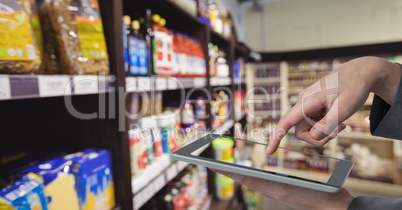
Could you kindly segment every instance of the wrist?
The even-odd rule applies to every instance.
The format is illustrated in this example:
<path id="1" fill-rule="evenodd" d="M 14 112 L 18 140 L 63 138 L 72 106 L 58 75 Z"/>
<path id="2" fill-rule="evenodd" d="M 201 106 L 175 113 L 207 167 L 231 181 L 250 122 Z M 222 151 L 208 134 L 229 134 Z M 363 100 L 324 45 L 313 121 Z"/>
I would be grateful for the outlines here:
<path id="1" fill-rule="evenodd" d="M 396 97 L 400 81 L 401 75 L 401 70 L 398 64 L 393 63 L 383 59 L 375 57 L 363 57 L 361 59 L 363 64 L 361 70 L 364 75 L 367 79 L 366 80 L 369 87 L 370 92 L 374 93 L 383 99 L 388 104 L 392 105 Z"/>

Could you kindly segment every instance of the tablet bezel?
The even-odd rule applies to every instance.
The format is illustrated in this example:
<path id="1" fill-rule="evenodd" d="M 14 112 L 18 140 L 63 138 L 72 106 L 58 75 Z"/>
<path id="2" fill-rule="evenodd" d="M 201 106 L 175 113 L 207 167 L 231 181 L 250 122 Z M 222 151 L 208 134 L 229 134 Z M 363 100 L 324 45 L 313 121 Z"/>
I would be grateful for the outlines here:
<path id="1" fill-rule="evenodd" d="M 327 192 L 338 192 L 343 186 L 353 166 L 353 162 L 326 156 L 323 157 L 337 160 L 339 161 L 336 166 L 330 177 L 326 183 L 300 178 L 295 178 L 279 174 L 270 173 L 267 171 L 255 168 L 238 165 L 204 157 L 192 155 L 192 153 L 196 151 L 202 147 L 207 145 L 217 138 L 222 137 L 235 138 L 217 134 L 207 134 L 207 135 L 172 153 L 173 158 L 177 160 L 199 165 L 203 165 L 210 168 L 226 171 L 262 179 L 283 183 L 302 187 Z"/>

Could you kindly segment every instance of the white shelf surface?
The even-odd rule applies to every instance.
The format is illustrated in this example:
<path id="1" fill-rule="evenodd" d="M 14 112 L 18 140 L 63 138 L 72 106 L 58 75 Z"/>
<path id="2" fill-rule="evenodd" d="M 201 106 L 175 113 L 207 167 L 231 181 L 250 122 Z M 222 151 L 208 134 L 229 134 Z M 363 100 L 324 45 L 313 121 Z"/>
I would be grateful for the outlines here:
<path id="1" fill-rule="evenodd" d="M 210 80 L 210 85 L 213 86 L 226 86 L 231 84 L 231 78 L 229 77 L 211 77 Z"/>
<path id="2" fill-rule="evenodd" d="M 115 77 L 107 75 L 0 75 L 0 100 L 11 100 L 18 99 L 37 98 L 54 97 L 74 95 L 80 95 L 104 93 L 109 92 Z"/>
<path id="3" fill-rule="evenodd" d="M 151 77 L 126 77 L 126 89 L 128 92 L 143 91 L 157 91 L 174 90 L 181 89 L 196 88 L 200 88 L 205 87 L 207 83 L 206 78 L 202 77 L 190 78 L 166 77 L 161 77 L 153 76 Z"/>

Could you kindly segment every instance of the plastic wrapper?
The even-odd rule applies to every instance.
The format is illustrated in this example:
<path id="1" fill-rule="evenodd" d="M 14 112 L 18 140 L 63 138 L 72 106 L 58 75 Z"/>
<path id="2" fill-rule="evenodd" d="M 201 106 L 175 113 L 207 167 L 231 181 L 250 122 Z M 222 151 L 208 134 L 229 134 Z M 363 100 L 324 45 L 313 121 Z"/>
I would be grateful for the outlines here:
<path id="1" fill-rule="evenodd" d="M 49 13 L 49 18 L 55 34 L 57 44 L 59 65 L 61 73 L 66 74 L 109 74 L 109 64 L 105 39 L 104 36 L 102 22 L 100 15 L 98 4 L 96 0 L 46 0 L 45 3 Z"/>
<path id="2" fill-rule="evenodd" d="M 59 73 L 58 60 L 57 61 L 58 55 L 57 46 L 55 34 L 52 28 L 50 20 L 50 15 L 45 3 L 45 0 L 37 0 L 37 6 L 38 14 L 40 18 L 40 23 L 42 32 L 43 40 L 45 40 L 43 43 L 43 52 L 42 56 L 43 68 L 44 73 L 49 74 L 57 74 Z"/>
<path id="3" fill-rule="evenodd" d="M 38 71 L 41 64 L 40 53 L 36 43 L 30 21 L 30 17 L 24 10 L 18 2 L 14 0 L 0 0 L 0 73 L 20 74 L 34 72 Z"/>
<path id="4" fill-rule="evenodd" d="M 43 181 L 40 177 L 33 173 L 29 173 L 9 186 L 5 188 L 0 190 L 0 209 L 5 210 L 12 210 L 16 209 L 21 210 L 48 210 L 47 201 L 44 192 L 43 185 Z"/>
<path id="5" fill-rule="evenodd" d="M 28 15 L 29 15 L 30 19 L 30 22 L 34 35 L 36 46 L 40 53 L 41 64 L 39 69 L 34 69 L 33 73 L 39 74 L 40 73 L 44 73 L 45 64 L 43 60 L 43 38 L 41 28 L 41 24 L 39 18 L 36 2 L 33 0 L 17 0 L 17 1 Z"/>

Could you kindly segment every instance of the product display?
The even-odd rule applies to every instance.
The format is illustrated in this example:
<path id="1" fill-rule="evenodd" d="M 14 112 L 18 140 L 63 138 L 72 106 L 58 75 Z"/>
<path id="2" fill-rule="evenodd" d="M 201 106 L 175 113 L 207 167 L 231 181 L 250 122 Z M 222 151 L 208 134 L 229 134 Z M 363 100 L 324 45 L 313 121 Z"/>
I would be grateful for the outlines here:
<path id="1" fill-rule="evenodd" d="M 141 208 L 145 210 L 152 209 L 165 209 L 169 210 L 178 209 L 188 209 L 186 210 L 195 209 L 200 209 L 203 205 L 208 196 L 207 173 L 206 167 L 190 165 L 182 171 L 177 177 L 170 182 L 160 191 L 148 202 Z"/>
<path id="2" fill-rule="evenodd" d="M 289 105 L 290 107 L 297 103 L 299 98 L 299 94 L 307 87 L 311 85 L 318 80 L 329 73 L 333 70 L 333 66 L 331 61 L 314 61 L 310 62 L 289 63 Z"/>
<path id="3" fill-rule="evenodd" d="M 47 199 L 44 192 L 43 185 L 43 180 L 38 176 L 32 173 L 30 173 L 18 180 L 10 186 L 1 190 L 0 193 L 0 208 L 9 210 L 18 208 L 19 209 L 25 209 L 46 210 L 48 209 L 47 204 Z"/>
<path id="4" fill-rule="evenodd" d="M 55 33 L 57 43 L 56 47 L 59 52 L 59 64 L 60 72 L 64 74 L 109 74 L 109 64 L 105 38 L 104 37 L 102 22 L 100 15 L 99 7 L 97 1 L 91 1 L 87 0 L 81 1 L 76 1 L 68 0 L 66 1 L 56 0 L 45 1 L 48 10 L 52 28 Z M 73 36 L 69 35 L 71 34 L 76 34 Z"/>
<path id="5" fill-rule="evenodd" d="M 218 95 L 218 93 L 213 94 L 213 97 L 211 103 L 211 113 L 213 117 L 212 124 L 213 127 L 215 128 L 221 125 L 227 120 L 231 117 L 230 114 L 231 109 L 230 106 L 229 96 L 224 91 L 220 91 Z"/>
<path id="6" fill-rule="evenodd" d="M 42 57 L 43 67 L 43 72 L 46 74 L 59 74 L 59 57 L 57 46 L 56 35 L 53 29 L 52 30 L 51 19 L 49 9 L 46 5 L 45 0 L 37 0 L 37 5 L 40 22 L 43 38 L 43 53 Z"/>
<path id="7" fill-rule="evenodd" d="M 126 32 L 131 31 L 128 39 L 128 43 L 123 39 L 124 44 L 128 46 L 124 53 L 127 53 L 127 64 L 129 65 L 130 75 L 134 75 L 145 76 L 149 75 L 191 77 L 206 76 L 206 64 L 200 41 L 183 33 L 171 30 L 166 27 L 167 21 L 158 14 L 152 14 L 150 10 L 146 11 L 145 18 L 140 18 L 140 22 L 134 21 L 131 25 L 131 29 L 129 30 L 127 24 L 130 19 L 128 15 L 122 18 L 127 22 L 124 27 Z M 138 25 L 142 22 L 143 26 Z M 140 29 L 141 26 L 145 30 Z"/>
<path id="8" fill-rule="evenodd" d="M 33 11 L 29 10 L 28 14 L 25 9 L 30 9 L 30 3 L 26 0 L 17 1 L 15 0 L 2 0 L 0 3 L 5 9 L 0 9 L 0 21 L 2 22 L 2 26 L 0 29 L 0 33 L 2 37 L 0 41 L 0 73 L 26 74 L 32 72 L 37 72 L 41 64 L 40 53 L 35 36 L 34 29 L 32 26 L 31 17 L 35 15 Z"/>
<path id="9" fill-rule="evenodd" d="M 226 55 L 223 51 L 218 48 L 218 46 L 211 43 L 208 44 L 209 50 L 209 55 L 210 59 L 209 61 L 210 71 L 210 76 L 213 77 L 229 77 L 229 67 L 227 63 L 226 56 Z"/>
<path id="10" fill-rule="evenodd" d="M 389 183 L 394 183 L 395 181 L 395 167 L 394 163 L 392 159 L 383 158 L 371 151 L 368 145 L 356 143 L 348 144 L 347 145 L 345 141 L 338 149 L 337 153 L 354 162 L 355 164 L 351 172 L 350 176 L 362 179 L 375 181 Z"/>
<path id="11" fill-rule="evenodd" d="M 11 205 L 8 209 L 14 209 L 13 207 L 20 209 L 42 209 L 57 210 L 61 209 L 82 210 L 101 209 L 108 210 L 115 206 L 114 195 L 114 188 L 110 153 L 108 150 L 86 149 L 84 151 L 58 157 L 52 159 L 38 164 L 32 165 L 32 159 L 29 166 L 15 172 L 14 177 L 22 177 L 0 191 L 0 207 Z"/>

